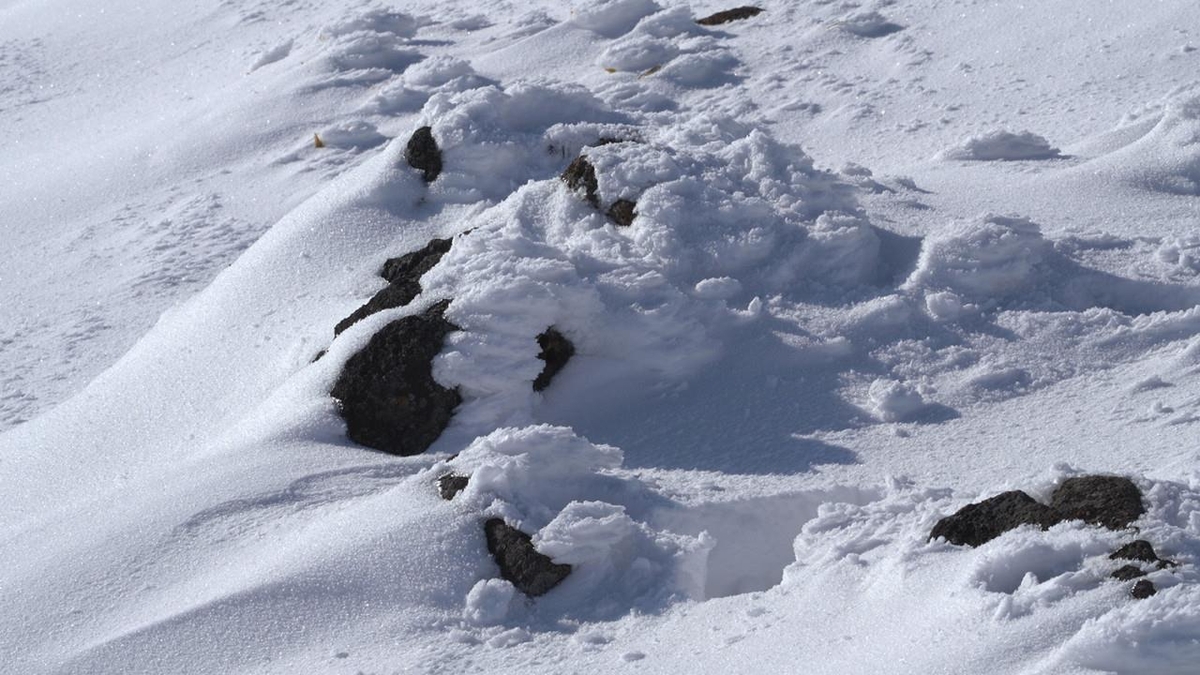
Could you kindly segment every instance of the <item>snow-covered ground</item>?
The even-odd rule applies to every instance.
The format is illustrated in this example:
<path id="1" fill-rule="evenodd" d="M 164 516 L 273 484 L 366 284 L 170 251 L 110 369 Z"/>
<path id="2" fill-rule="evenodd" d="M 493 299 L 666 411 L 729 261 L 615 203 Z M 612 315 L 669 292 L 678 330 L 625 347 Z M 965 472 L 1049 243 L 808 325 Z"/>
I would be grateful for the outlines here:
<path id="1" fill-rule="evenodd" d="M 663 0 L 381 2 L 0 0 L 0 225 L 0 671 L 19 673 L 767 672 L 772 673 L 1200 673 L 1200 37 L 1196 2 L 770 1 L 759 15 L 711 27 L 694 21 L 731 5 Z M 351 442 L 330 392 L 347 362 L 384 327 L 443 302 L 455 329 L 432 364 L 434 379 L 463 397 L 448 427 L 425 454 L 384 455 Z M 1072 522 L 1016 529 L 975 548 L 927 540 L 934 523 L 965 505 L 1016 488 L 1044 502 L 1066 477 L 1094 473 L 1128 475 L 1141 490 L 1146 511 L 1131 532 Z M 530 600 L 501 577 L 484 540 L 484 520 L 501 517 L 572 573 L 548 594 Z M 371 314 L 334 338 L 334 326 L 383 287 L 382 263 L 441 237 L 454 241 L 409 305 Z M 1134 600 L 1108 554 L 1136 537 L 1179 565 L 1148 571 L 1158 594 Z M 546 390 L 535 392 L 540 334 L 552 326 L 574 344 L 575 354 Z M 409 136 L 428 125 L 445 164 L 431 184 L 404 159 Z M 595 190 L 571 189 L 558 176 L 581 154 L 595 167 Z M 451 471 L 470 480 L 453 501 L 439 498 L 437 479 Z M 637 204 L 628 227 L 604 214 L 618 199 Z"/>

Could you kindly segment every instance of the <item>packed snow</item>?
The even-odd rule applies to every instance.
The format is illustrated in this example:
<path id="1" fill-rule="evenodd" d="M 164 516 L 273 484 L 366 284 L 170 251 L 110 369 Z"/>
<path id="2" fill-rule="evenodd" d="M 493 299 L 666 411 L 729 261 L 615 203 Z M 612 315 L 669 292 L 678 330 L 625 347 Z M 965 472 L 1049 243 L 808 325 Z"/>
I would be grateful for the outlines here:
<path id="1" fill-rule="evenodd" d="M 783 0 L 698 25 L 730 6 L 657 0 L 513 3 L 481 0 L 322 3 L 288 0 L 191 4 L 0 1 L 0 204 L 6 216 L 0 283 L 0 671 L 27 673 L 743 672 L 794 673 L 1196 673 L 1200 659 L 1200 143 L 1194 2 L 1037 4 Z M 331 391 L 347 363 L 383 328 L 443 304 L 452 330 L 429 365 L 434 381 L 462 397 L 446 427 L 424 453 L 400 458 L 353 443 Z M 1046 505 L 1065 480 L 1094 473 L 1129 477 L 1145 512 L 1117 530 L 1077 520 L 1017 526 L 975 547 L 929 537 L 936 523 L 967 505 L 1015 489 Z M 438 238 L 452 242 L 410 300 L 333 328 L 383 288 L 383 264 Z M 544 594 L 527 593 L 495 552 L 484 524 L 497 520 L 525 534 L 524 560 L 570 567 Z M 437 172 L 414 165 L 408 143 L 425 128 L 441 153 Z M 572 346 L 564 367 L 549 374 L 544 338 L 551 331 Z M 1134 539 L 1151 542 L 1160 564 L 1111 557 Z"/>

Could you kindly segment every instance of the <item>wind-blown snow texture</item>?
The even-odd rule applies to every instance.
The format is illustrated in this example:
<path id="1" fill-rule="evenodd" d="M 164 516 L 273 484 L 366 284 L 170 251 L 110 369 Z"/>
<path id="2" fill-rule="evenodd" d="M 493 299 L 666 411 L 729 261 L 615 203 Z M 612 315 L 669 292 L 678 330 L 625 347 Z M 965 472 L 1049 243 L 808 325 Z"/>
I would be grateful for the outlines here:
<path id="1" fill-rule="evenodd" d="M 0 671 L 30 673 L 740 672 L 798 673 L 1195 673 L 1200 653 L 1200 248 L 1200 88 L 1194 2 L 1110 3 L 770 2 L 754 15 L 707 28 L 695 20 L 735 6 L 644 0 L 516 4 L 487 0 L 318 3 L 277 0 L 191 3 L 0 2 L 0 206 L 5 214 L 0 300 Z M 424 455 L 392 458 L 352 443 L 330 392 L 347 362 L 387 325 L 445 303 L 452 331 L 432 363 L 433 379 L 462 397 L 446 429 Z M 1016 528 L 974 548 L 928 539 L 935 522 L 969 504 L 1017 488 L 1043 503 L 1069 477 L 1094 473 L 1130 476 L 1147 512 L 1116 532 L 1076 521 Z M 502 578 L 483 537 L 485 520 L 501 519 L 571 574 L 533 600 Z M 440 238 L 454 243 L 421 278 L 411 302 L 365 316 L 334 336 L 334 326 L 383 288 L 382 264 Z M 1178 565 L 1139 564 L 1158 593 L 1136 601 L 1110 553 L 1138 538 Z M 539 337 L 552 328 L 574 345 L 571 359 L 540 392 Z M 410 167 L 405 145 L 425 127 L 442 155 L 437 175 Z M 595 170 L 594 201 L 559 177 L 580 156 Z M 449 473 L 467 478 L 462 492 L 443 500 L 437 482 Z M 634 204 L 628 225 L 606 215 L 616 202 Z"/>

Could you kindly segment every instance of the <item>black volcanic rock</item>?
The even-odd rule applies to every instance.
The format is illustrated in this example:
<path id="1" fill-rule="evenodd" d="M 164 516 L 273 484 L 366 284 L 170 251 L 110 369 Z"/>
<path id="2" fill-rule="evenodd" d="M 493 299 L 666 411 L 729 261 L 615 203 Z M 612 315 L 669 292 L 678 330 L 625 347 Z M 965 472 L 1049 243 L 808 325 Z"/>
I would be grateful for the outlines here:
<path id="1" fill-rule="evenodd" d="M 545 362 L 543 369 L 532 383 L 534 391 L 543 391 L 549 386 L 555 376 L 566 364 L 575 353 L 574 345 L 555 328 L 551 327 L 536 337 L 541 350 L 536 357 Z"/>
<path id="2" fill-rule="evenodd" d="M 425 183 L 432 183 L 440 174 L 443 169 L 441 152 L 433 136 L 431 127 L 425 126 L 416 130 L 409 139 L 405 151 L 405 159 L 410 166 L 421 171 Z"/>
<path id="3" fill-rule="evenodd" d="M 469 483 L 469 477 L 451 473 L 439 477 L 437 481 L 437 485 L 440 497 L 445 500 L 451 500 L 459 493 L 467 487 Z"/>
<path id="4" fill-rule="evenodd" d="M 718 25 L 734 21 L 746 19 L 757 15 L 765 11 L 761 8 L 753 6 L 743 6 L 728 10 L 722 11 L 697 20 L 696 24 L 708 26 Z"/>
<path id="5" fill-rule="evenodd" d="M 419 315 L 404 317 L 387 325 L 372 337 L 367 346 L 347 361 L 331 392 L 339 402 L 339 411 L 346 423 L 348 436 L 357 443 L 391 454 L 414 455 L 425 451 L 442 433 L 462 399 L 458 392 L 438 384 L 432 377 L 432 361 L 442 349 L 445 336 L 458 328 L 443 317 L 449 300 L 434 305 Z"/>
<path id="6" fill-rule="evenodd" d="M 1016 527 L 1027 524 L 1033 524 L 1045 529 L 1062 520 L 1052 509 L 1039 503 L 1021 491 L 1009 491 L 963 508 L 954 514 L 940 520 L 932 530 L 929 539 L 933 540 L 943 536 L 950 543 L 978 546 Z"/>
<path id="7" fill-rule="evenodd" d="M 1131 560 L 1156 564 L 1159 569 L 1177 566 L 1177 562 L 1167 559 L 1163 559 L 1158 556 L 1149 541 L 1143 540 L 1136 540 L 1123 546 L 1108 557 L 1114 560 Z"/>
<path id="8" fill-rule="evenodd" d="M 536 551 L 530 535 L 510 526 L 500 518 L 486 520 L 484 527 L 488 550 L 500 569 L 502 577 L 512 583 L 518 590 L 531 597 L 543 595 L 563 581 L 571 571 L 571 565 L 554 563 L 550 558 Z"/>
<path id="9" fill-rule="evenodd" d="M 618 199 L 609 208 L 606 215 L 618 225 L 624 227 L 631 226 L 636 216 L 636 203 L 626 199 Z"/>
<path id="10" fill-rule="evenodd" d="M 437 264 L 452 245 L 452 239 L 433 239 L 423 248 L 386 261 L 379 275 L 390 283 L 387 287 L 381 290 L 367 302 L 337 324 L 334 330 L 336 336 L 357 322 L 377 312 L 407 305 L 423 291 L 419 279 Z"/>
<path id="11" fill-rule="evenodd" d="M 581 154 L 566 168 L 560 177 L 572 191 L 583 190 L 586 199 L 594 208 L 599 208 L 600 204 L 598 194 L 598 181 L 594 166 Z"/>
<path id="12" fill-rule="evenodd" d="M 1127 581 L 1142 577 L 1146 575 L 1146 573 L 1138 567 L 1134 565 L 1126 565 L 1119 568 L 1112 573 L 1110 577 L 1123 581 Z"/>
<path id="13" fill-rule="evenodd" d="M 1089 475 L 1066 479 L 1052 494 L 1050 506 L 1066 520 L 1076 519 L 1115 530 L 1127 528 L 1144 513 L 1140 489 L 1128 478 L 1115 476 Z"/>
<path id="14" fill-rule="evenodd" d="M 1157 590 L 1153 583 L 1145 578 L 1135 583 L 1131 590 L 1131 596 L 1136 599 L 1146 599 L 1156 594 Z"/>

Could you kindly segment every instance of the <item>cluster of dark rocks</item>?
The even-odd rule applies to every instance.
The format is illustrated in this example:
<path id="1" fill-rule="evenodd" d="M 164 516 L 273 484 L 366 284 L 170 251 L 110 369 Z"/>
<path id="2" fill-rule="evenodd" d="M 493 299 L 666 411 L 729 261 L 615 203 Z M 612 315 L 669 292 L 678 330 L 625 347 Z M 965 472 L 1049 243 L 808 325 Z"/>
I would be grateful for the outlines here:
<path id="1" fill-rule="evenodd" d="M 938 521 L 929 535 L 930 541 L 941 538 L 958 545 L 978 546 L 1022 525 L 1035 525 L 1044 530 L 1060 522 L 1077 520 L 1114 530 L 1125 530 L 1145 512 L 1141 492 L 1130 479 L 1118 476 L 1088 475 L 1066 479 L 1053 493 L 1048 505 L 1038 502 L 1021 490 L 1009 491 L 964 507 L 952 515 Z M 1160 559 L 1149 542 L 1139 539 L 1123 546 L 1109 557 L 1114 560 L 1129 560 L 1157 565 L 1159 569 L 1176 565 L 1173 561 Z M 1146 572 L 1138 565 L 1128 564 L 1115 571 L 1112 577 L 1125 581 L 1145 576 Z M 1157 593 L 1153 583 L 1142 578 L 1133 587 L 1131 593 L 1135 598 L 1144 598 Z"/>

